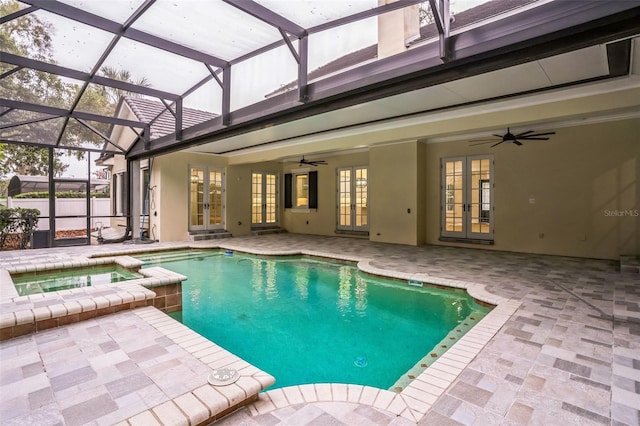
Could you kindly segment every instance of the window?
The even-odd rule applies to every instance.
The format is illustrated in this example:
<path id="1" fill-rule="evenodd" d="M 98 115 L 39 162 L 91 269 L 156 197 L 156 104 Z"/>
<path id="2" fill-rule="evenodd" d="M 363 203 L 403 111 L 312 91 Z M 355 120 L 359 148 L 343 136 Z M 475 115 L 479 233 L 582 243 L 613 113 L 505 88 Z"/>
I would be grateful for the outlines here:
<path id="1" fill-rule="evenodd" d="M 441 236 L 454 238 L 467 239 L 492 240 L 494 223 L 493 218 L 493 156 L 473 156 L 473 157 L 442 158 L 442 210 Z"/>
<path id="2" fill-rule="evenodd" d="M 112 197 L 113 215 L 120 216 L 127 214 L 126 206 L 127 206 L 127 172 L 121 172 L 113 175 L 113 190 Z"/>
<path id="3" fill-rule="evenodd" d="M 317 196 L 317 188 L 318 182 L 317 171 L 310 171 L 307 169 L 299 169 L 291 173 L 285 175 L 285 208 L 300 209 L 318 209 Z"/>
<path id="4" fill-rule="evenodd" d="M 295 176 L 295 195 L 296 193 L 295 201 L 295 208 L 308 208 L 309 195 L 308 180 L 309 182 L 308 174 L 299 174 Z"/>

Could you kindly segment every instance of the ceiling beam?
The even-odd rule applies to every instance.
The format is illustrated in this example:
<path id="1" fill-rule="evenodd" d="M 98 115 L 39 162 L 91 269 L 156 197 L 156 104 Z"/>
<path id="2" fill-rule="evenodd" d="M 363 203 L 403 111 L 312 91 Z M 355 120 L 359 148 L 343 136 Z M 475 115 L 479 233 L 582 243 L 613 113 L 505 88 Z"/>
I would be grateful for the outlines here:
<path id="1" fill-rule="evenodd" d="M 385 13 L 400 9 L 416 4 L 422 3 L 426 0 L 398 0 L 398 1 L 390 3 L 357 13 L 308 28 L 307 33 L 311 34 L 323 31 L 340 26 L 379 15 Z"/>
<path id="2" fill-rule="evenodd" d="M 109 117 L 96 114 L 78 111 L 71 111 L 61 108 L 48 106 L 12 100 L 4 98 L 0 98 L 0 102 L 3 106 L 19 110 L 23 110 L 52 115 L 59 117 L 69 117 L 78 118 L 86 120 L 95 121 L 117 125 L 129 126 L 139 128 L 145 128 L 149 126 L 146 123 L 137 121 L 127 120 L 115 117 Z"/>
<path id="3" fill-rule="evenodd" d="M 309 28 L 305 31 L 309 34 L 317 33 L 323 31 L 360 20 L 375 16 L 416 4 L 424 2 L 426 0 L 398 0 L 398 1 L 381 6 L 341 18 Z M 268 45 L 264 46 L 230 61 L 231 65 L 234 65 L 269 51 L 280 47 L 285 44 L 285 40 L 278 40 Z M 290 36 L 289 40 L 295 39 L 295 36 Z"/>
<path id="4" fill-rule="evenodd" d="M 91 78 L 89 73 L 83 72 L 53 64 L 15 55 L 7 52 L 1 52 L 2 62 L 8 63 L 20 67 L 27 68 L 69 78 L 81 81 L 87 81 Z M 140 86 L 132 83 L 96 75 L 93 78 L 93 83 L 104 86 L 139 94 L 171 100 L 175 100 L 180 96 L 176 94 L 147 87 Z"/>
<path id="5" fill-rule="evenodd" d="M 151 46 L 198 62 L 202 62 L 219 67 L 225 66 L 228 62 L 220 58 L 214 56 L 153 35 L 130 27 L 122 32 L 122 36 L 131 40 Z M 41 9 L 113 34 L 118 34 L 122 28 L 122 24 L 82 10 L 55 0 L 25 0 L 24 2 L 37 7 Z"/>
<path id="6" fill-rule="evenodd" d="M 35 11 L 38 10 L 38 7 L 31 6 L 26 8 L 25 8 L 4 16 L 0 18 L 0 25 Z"/>
<path id="7" fill-rule="evenodd" d="M 304 28 L 254 1 L 248 0 L 222 0 L 226 3 L 272 26 L 285 31 L 300 38 L 306 35 L 306 31 Z"/>

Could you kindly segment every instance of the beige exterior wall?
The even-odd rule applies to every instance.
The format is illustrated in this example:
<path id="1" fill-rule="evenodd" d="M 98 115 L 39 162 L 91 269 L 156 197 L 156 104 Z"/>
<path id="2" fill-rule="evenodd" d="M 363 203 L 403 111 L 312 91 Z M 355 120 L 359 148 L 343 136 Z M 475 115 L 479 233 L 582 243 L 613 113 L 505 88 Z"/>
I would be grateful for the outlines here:
<path id="1" fill-rule="evenodd" d="M 416 245 L 423 241 L 423 237 L 418 234 L 418 219 L 424 213 L 420 211 L 421 203 L 418 202 L 419 150 L 420 143 L 416 141 L 406 142 L 373 147 L 370 152 L 370 192 L 371 206 L 369 210 L 370 226 L 370 237 L 371 241 Z"/>
<path id="2" fill-rule="evenodd" d="M 281 226 L 289 232 L 296 233 L 319 235 L 335 235 L 336 225 L 337 196 L 336 189 L 337 180 L 336 171 L 340 167 L 361 166 L 369 166 L 369 153 L 364 152 L 323 158 L 328 165 L 309 166 L 309 171 L 318 171 L 318 209 L 312 209 L 307 212 L 300 212 L 293 209 L 283 209 Z M 296 163 L 285 163 L 282 169 L 282 176 L 287 173 L 291 173 L 292 170 L 302 168 Z M 280 205 L 284 207 L 284 194 L 281 192 Z M 283 188 L 282 182 L 279 187 Z"/>
<path id="3" fill-rule="evenodd" d="M 278 187 L 281 192 L 282 184 L 280 173 L 282 167 L 281 163 L 273 162 L 263 162 L 254 164 L 227 166 L 227 225 L 226 229 L 235 236 L 249 235 L 251 231 L 251 195 L 252 193 L 251 182 L 253 172 L 266 172 L 277 173 L 279 178 Z"/>
<path id="4" fill-rule="evenodd" d="M 507 144 L 491 149 L 488 145 L 472 146 L 466 141 L 438 143 L 425 143 L 414 140 L 372 147 L 367 151 L 323 157 L 329 165 L 308 168 L 318 172 L 318 208 L 302 212 L 284 208 L 283 175 L 301 167 L 296 163 L 267 162 L 251 164 L 230 165 L 227 158 L 187 153 L 177 153 L 156 157 L 152 175 L 154 209 L 150 216 L 151 236 L 164 241 L 188 239 L 188 171 L 190 165 L 223 167 L 226 172 L 226 230 L 237 236 L 251 233 L 251 175 L 253 171 L 276 172 L 279 179 L 279 226 L 292 233 L 335 236 L 337 207 L 336 168 L 351 166 L 367 166 L 369 175 L 369 238 L 373 241 L 413 245 L 430 244 L 453 245 L 486 249 L 612 259 L 624 254 L 640 253 L 640 217 L 635 216 L 640 209 L 639 163 L 640 159 L 640 120 L 632 119 L 595 124 L 558 128 L 550 141 L 531 141 L 520 147 Z M 490 246 L 440 242 L 440 162 L 443 157 L 492 154 L 494 158 L 495 244 Z M 125 170 L 124 158 L 115 157 L 113 171 Z M 111 225 L 124 224 L 124 220 L 115 219 Z"/>
<path id="5" fill-rule="evenodd" d="M 159 185 L 155 190 L 156 202 L 159 207 L 156 212 L 152 211 L 150 223 L 152 227 L 157 224 L 156 232 L 157 238 L 163 241 L 180 241 L 187 240 L 189 235 L 189 167 L 194 166 L 202 166 L 223 168 L 225 172 L 225 229 L 235 236 L 248 235 L 251 231 L 251 175 L 253 171 L 270 172 L 280 173 L 281 167 L 280 163 L 269 162 L 247 165 L 228 166 L 226 158 L 215 156 L 186 153 L 174 153 L 156 157 L 153 167 L 152 180 L 152 185 Z"/>
<path id="6" fill-rule="evenodd" d="M 440 225 L 440 158 L 491 153 L 495 160 L 495 245 L 483 248 L 500 250 L 610 259 L 616 259 L 621 254 L 640 253 L 640 218 L 634 215 L 640 208 L 639 162 L 640 158 L 640 120 L 635 119 L 557 129 L 550 141 L 526 141 L 524 146 L 502 145 L 492 149 L 487 146 L 470 147 L 468 142 L 427 144 L 427 229 L 426 242 L 430 244 L 444 244 L 439 241 Z"/>

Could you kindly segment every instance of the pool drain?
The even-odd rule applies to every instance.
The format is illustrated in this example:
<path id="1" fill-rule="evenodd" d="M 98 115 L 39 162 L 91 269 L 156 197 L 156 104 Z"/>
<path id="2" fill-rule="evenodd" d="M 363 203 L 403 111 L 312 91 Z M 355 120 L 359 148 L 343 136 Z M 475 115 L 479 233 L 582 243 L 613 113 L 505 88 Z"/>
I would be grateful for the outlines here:
<path id="1" fill-rule="evenodd" d="M 357 356 L 354 361 L 354 365 L 360 368 L 363 368 L 367 366 L 368 365 L 368 361 L 366 357 L 364 356 Z"/>
<path id="2" fill-rule="evenodd" d="M 234 383 L 238 380 L 240 376 L 237 370 L 230 368 L 224 368 L 214 369 L 208 376 L 208 383 L 215 386 L 223 386 L 228 385 Z"/>

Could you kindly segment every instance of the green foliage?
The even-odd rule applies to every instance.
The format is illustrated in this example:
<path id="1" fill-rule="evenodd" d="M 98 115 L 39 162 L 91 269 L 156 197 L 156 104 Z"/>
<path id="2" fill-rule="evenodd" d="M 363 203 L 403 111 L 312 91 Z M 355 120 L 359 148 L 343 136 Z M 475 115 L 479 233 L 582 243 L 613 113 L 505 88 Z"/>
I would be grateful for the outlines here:
<path id="1" fill-rule="evenodd" d="M 25 102 L 55 107 L 67 108 L 77 102 L 76 109 L 104 116 L 113 116 L 119 96 L 128 92 L 93 84 L 82 90 L 83 85 L 68 83 L 57 75 L 23 68 L 0 79 L 0 97 Z M 89 143 L 99 147 L 105 140 L 97 133 L 73 118 L 49 116 L 45 114 L 16 109 L 5 114 L 4 118 L 13 123 L 35 120 L 44 120 L 0 130 L 0 137 L 5 140 L 27 143 L 56 144 L 61 147 L 77 147 Z M 53 54 L 52 38 L 56 28 L 41 15 L 30 13 L 8 21 L 0 25 L 0 51 L 49 63 L 56 64 Z M 29 175 L 48 175 L 48 149 L 20 144 L 0 144 L 0 175 L 18 174 Z M 60 176 L 69 166 L 63 162 L 64 155 L 72 155 L 79 159 L 85 158 L 85 152 L 80 150 L 63 150 L 55 149 L 53 175 Z M 105 67 L 100 71 L 106 76 L 132 83 L 129 71 Z M 0 16 L 4 17 L 20 10 L 20 4 L 14 0 L 0 0 Z M 106 136 L 109 128 L 109 123 L 89 122 L 85 124 Z M 0 74 L 15 70 L 16 66 L 0 62 Z M 151 86 L 146 79 L 141 78 L 136 84 Z"/>
<path id="2" fill-rule="evenodd" d="M 30 192 L 19 194 L 12 198 L 19 199 L 30 199 L 49 198 L 49 191 L 42 191 L 40 192 Z M 73 191 L 66 191 L 64 192 L 56 192 L 56 198 L 85 198 L 86 194 L 85 192 Z M 103 192 L 92 192 L 89 197 L 96 198 L 109 198 L 109 193 Z"/>
<path id="3" fill-rule="evenodd" d="M 4 248 L 10 236 L 14 236 L 19 233 L 19 249 L 25 249 L 30 241 L 33 231 L 37 229 L 37 222 L 41 212 L 37 209 L 13 208 L 0 209 L 0 248 Z"/>

